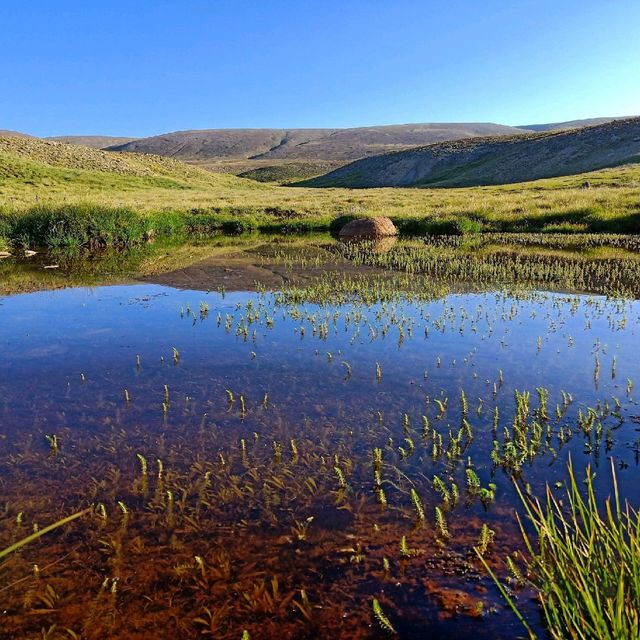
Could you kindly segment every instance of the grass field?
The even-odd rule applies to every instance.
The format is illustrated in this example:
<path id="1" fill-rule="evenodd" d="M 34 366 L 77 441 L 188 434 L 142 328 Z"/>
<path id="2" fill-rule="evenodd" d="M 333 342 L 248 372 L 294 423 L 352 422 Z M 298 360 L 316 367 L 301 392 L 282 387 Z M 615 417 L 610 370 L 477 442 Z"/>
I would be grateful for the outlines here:
<path id="1" fill-rule="evenodd" d="M 631 165 L 573 176 L 503 186 L 450 189 L 404 189 L 390 188 L 359 190 L 280 187 L 224 174 L 215 174 L 181 162 L 157 156 L 114 153 L 28 138 L 0 138 L 0 238 L 0 245 L 37 243 L 53 238 L 57 220 L 79 217 L 109 227 L 135 227 L 133 232 L 118 239 L 124 242 L 138 240 L 147 232 L 208 231 L 221 229 L 238 232 L 250 229 L 291 232 L 328 229 L 339 216 L 384 215 L 391 217 L 405 233 L 453 233 L 460 231 L 543 231 L 640 233 L 640 165 Z M 581 188 L 586 180 L 591 188 Z"/>

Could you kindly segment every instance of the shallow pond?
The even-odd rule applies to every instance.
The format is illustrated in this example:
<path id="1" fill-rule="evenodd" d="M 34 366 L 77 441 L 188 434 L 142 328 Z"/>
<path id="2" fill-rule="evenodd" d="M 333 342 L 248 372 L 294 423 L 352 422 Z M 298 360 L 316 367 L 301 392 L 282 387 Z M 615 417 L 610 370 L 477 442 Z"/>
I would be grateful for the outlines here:
<path id="1" fill-rule="evenodd" d="M 0 566 L 2 638 L 147 638 L 151 637 L 278 638 L 378 638 L 395 631 L 403 638 L 524 638 L 524 629 L 502 600 L 473 548 L 507 581 L 506 557 L 521 565 L 522 543 L 514 512 L 522 509 L 513 482 L 537 495 L 548 487 L 561 496 L 569 456 L 580 478 L 589 464 L 604 497 L 610 490 L 610 458 L 614 459 L 623 496 L 637 506 L 640 409 L 635 400 L 634 380 L 640 380 L 640 304 L 627 285 L 625 297 L 608 297 L 586 290 L 617 290 L 635 268 L 636 256 L 597 256 L 593 261 L 617 261 L 617 272 L 584 258 L 564 268 L 528 248 L 526 257 L 547 266 L 526 271 L 554 274 L 555 281 L 514 288 L 503 284 L 504 246 L 494 252 L 498 259 L 462 269 L 459 256 L 475 252 L 452 244 L 440 258 L 453 269 L 438 279 L 428 270 L 434 256 L 416 259 L 419 241 L 376 252 L 369 247 L 344 250 L 324 241 L 251 247 L 159 274 L 118 272 L 115 281 L 145 278 L 145 282 L 39 291 L 0 298 L 0 486 L 3 492 L 0 549 L 72 512 L 94 505 L 90 513 L 9 555 Z M 512 590 L 532 626 L 544 638 L 533 594 L 511 579 Z M 12 283 L 39 269 L 20 261 L 12 265 Z M 407 254 L 420 272 L 406 275 Z M 512 255 L 514 274 L 526 258 Z M 55 285 L 74 274 L 70 266 Z M 582 291 L 571 293 L 570 280 Z"/>

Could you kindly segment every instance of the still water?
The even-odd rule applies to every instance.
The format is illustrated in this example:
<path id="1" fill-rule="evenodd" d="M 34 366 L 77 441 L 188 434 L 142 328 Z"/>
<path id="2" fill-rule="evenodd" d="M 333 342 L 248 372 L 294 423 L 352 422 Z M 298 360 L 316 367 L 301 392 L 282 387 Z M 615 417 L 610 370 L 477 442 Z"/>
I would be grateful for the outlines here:
<path id="1" fill-rule="evenodd" d="M 178 288 L 148 282 L 48 290 L 0 297 L 0 483 L 2 499 L 0 549 L 69 514 L 93 506 L 90 513 L 11 554 L 0 566 L 0 626 L 2 638 L 241 638 L 246 630 L 250 638 L 379 638 L 395 631 L 402 638 L 524 638 L 524 629 L 502 600 L 472 548 L 480 547 L 488 564 L 507 582 L 506 556 L 518 563 L 523 546 L 514 513 L 522 507 L 512 482 L 538 495 L 547 485 L 561 496 L 570 456 L 580 478 L 590 464 L 603 497 L 610 491 L 610 459 L 616 464 L 622 495 L 637 506 L 640 413 L 633 381 L 640 380 L 640 303 L 633 299 L 534 287 L 514 290 L 495 284 L 436 287 L 414 275 L 402 281 L 355 266 L 346 281 L 313 258 L 316 274 L 295 285 L 189 289 L 183 273 Z M 514 595 L 531 625 L 544 637 L 533 593 L 511 581 Z M 293 270 L 296 260 L 289 255 L 280 268 Z M 527 411 L 518 423 L 516 408 Z"/>

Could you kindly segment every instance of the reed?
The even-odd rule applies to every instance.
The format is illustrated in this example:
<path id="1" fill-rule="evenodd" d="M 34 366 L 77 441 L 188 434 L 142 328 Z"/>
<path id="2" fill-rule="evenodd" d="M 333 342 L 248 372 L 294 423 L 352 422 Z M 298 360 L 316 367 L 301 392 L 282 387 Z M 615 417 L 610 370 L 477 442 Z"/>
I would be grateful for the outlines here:
<path id="1" fill-rule="evenodd" d="M 555 640 L 630 640 L 640 637 L 640 516 L 628 503 L 621 505 L 615 466 L 612 458 L 613 498 L 609 497 L 603 503 L 597 498 L 591 468 L 587 467 L 584 483 L 578 483 L 571 460 L 568 465 L 568 480 L 564 497 L 557 497 L 548 485 L 545 498 L 529 497 L 516 485 L 532 533 L 518 517 L 524 545 L 528 553 L 526 583 L 537 592 L 545 623 L 551 637 Z M 531 638 L 535 636 L 503 584 L 493 575 L 502 593 L 530 633 Z M 482 548 L 476 548 L 482 560 Z"/>

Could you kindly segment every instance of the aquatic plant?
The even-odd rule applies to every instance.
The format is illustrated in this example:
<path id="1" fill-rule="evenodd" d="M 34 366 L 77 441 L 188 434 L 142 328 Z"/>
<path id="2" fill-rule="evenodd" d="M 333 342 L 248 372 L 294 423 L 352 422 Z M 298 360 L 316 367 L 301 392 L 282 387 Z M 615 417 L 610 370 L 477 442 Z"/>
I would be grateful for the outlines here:
<path id="1" fill-rule="evenodd" d="M 528 584 L 537 591 L 545 622 L 551 636 L 558 639 L 574 638 L 583 640 L 637 638 L 640 634 L 640 519 L 637 512 L 629 504 L 621 505 L 613 459 L 611 465 L 614 493 L 601 506 L 596 495 L 592 468 L 587 467 L 583 489 L 579 486 L 571 460 L 568 465 L 568 480 L 564 502 L 547 487 L 545 500 L 526 496 L 517 484 L 518 494 L 534 533 L 528 533 L 520 521 L 522 538 L 529 555 L 527 562 Z M 493 573 L 494 578 L 511 607 L 515 610 L 532 636 L 530 628 L 505 588 Z M 519 570 L 516 575 L 522 580 Z"/>
<path id="2" fill-rule="evenodd" d="M 393 626 L 388 618 L 385 614 L 378 600 L 374 597 L 372 601 L 373 612 L 376 619 L 380 625 L 383 630 L 387 632 L 393 634 L 397 634 Z"/>

